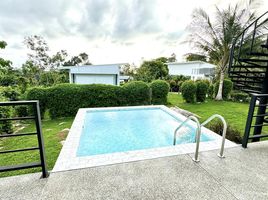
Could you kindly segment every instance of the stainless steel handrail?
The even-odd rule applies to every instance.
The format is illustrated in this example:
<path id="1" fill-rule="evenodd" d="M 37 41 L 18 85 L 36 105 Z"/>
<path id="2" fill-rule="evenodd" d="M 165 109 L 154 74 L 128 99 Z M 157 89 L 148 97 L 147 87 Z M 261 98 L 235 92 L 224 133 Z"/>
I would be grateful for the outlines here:
<path id="1" fill-rule="evenodd" d="M 193 161 L 198 162 L 199 162 L 198 155 L 199 151 L 199 147 L 201 132 L 201 126 L 198 119 L 194 116 L 189 116 L 186 120 L 181 123 L 175 130 L 174 132 L 174 136 L 173 145 L 176 145 L 176 138 L 178 130 L 186 123 L 187 123 L 190 119 L 195 121 L 197 125 L 195 140 L 196 138 L 196 147 L 195 154 L 193 160 Z"/>
<path id="2" fill-rule="evenodd" d="M 218 118 L 222 121 L 223 125 L 222 141 L 220 152 L 218 155 L 220 158 L 224 158 L 223 151 L 224 153 L 224 147 L 226 135 L 227 129 L 227 124 L 225 120 L 221 115 L 215 114 L 213 115 L 206 120 L 206 121 L 201 124 L 201 126 L 204 126 L 214 119 L 217 118 Z"/>

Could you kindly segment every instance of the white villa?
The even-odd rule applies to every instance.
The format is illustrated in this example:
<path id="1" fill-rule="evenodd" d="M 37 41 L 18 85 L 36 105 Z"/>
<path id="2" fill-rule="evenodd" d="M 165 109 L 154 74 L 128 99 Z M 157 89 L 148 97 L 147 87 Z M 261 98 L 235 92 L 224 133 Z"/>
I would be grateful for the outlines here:
<path id="1" fill-rule="evenodd" d="M 68 69 L 69 71 L 69 77 L 70 83 L 83 84 L 105 84 L 116 85 L 120 85 L 120 66 L 124 64 L 125 63 L 119 63 L 117 64 L 111 64 L 93 65 L 75 66 L 61 67 L 61 69 Z M 121 78 L 124 80 L 125 76 Z"/>
<path id="2" fill-rule="evenodd" d="M 191 80 L 206 79 L 211 80 L 214 75 L 215 67 L 217 66 L 201 61 L 190 61 L 188 62 L 179 62 L 167 63 L 169 71 L 169 75 L 179 75 L 190 76 L 191 78 Z"/>

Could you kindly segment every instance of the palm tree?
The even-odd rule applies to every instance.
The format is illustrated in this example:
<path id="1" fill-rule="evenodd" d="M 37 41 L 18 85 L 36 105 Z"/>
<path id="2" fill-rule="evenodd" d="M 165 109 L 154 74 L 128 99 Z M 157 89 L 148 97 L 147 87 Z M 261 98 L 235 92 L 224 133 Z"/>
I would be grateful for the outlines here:
<path id="1" fill-rule="evenodd" d="M 251 22 L 255 19 L 255 13 L 250 11 L 250 8 L 253 6 L 254 2 L 250 0 L 246 8 L 240 9 L 237 3 L 233 8 L 230 4 L 227 9 L 219 9 L 216 5 L 216 11 L 213 22 L 205 10 L 200 8 L 194 10 L 191 23 L 188 28 L 192 32 L 189 36 L 189 42 L 193 43 L 194 47 L 198 48 L 198 54 L 205 55 L 211 63 L 215 64 L 217 67 L 220 79 L 219 87 L 215 100 L 222 100 L 222 96 L 223 82 L 226 70 L 228 66 L 230 51 L 233 41 L 238 34 Z"/>

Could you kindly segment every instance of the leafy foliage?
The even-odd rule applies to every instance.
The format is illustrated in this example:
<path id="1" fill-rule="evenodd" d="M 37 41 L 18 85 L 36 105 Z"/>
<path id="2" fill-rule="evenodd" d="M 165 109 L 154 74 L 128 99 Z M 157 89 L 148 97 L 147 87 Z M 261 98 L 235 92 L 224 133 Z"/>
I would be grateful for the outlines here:
<path id="1" fill-rule="evenodd" d="M 188 54 L 186 56 L 186 61 L 202 61 L 206 62 L 207 60 L 206 61 L 207 57 L 205 55 L 201 55 L 192 53 Z"/>
<path id="2" fill-rule="evenodd" d="M 149 86 L 145 83 L 140 81 L 134 81 L 129 83 L 128 83 L 121 87 L 117 86 L 100 84 L 81 85 L 75 84 L 62 84 L 48 88 L 33 88 L 28 91 L 27 95 L 27 99 L 32 100 L 39 100 L 41 109 L 42 117 L 44 114 L 47 108 L 51 117 L 53 118 L 69 116 L 74 116 L 77 112 L 79 108 L 94 107 L 122 106 L 142 105 L 146 105 L 150 104 L 150 90 Z"/>
<path id="3" fill-rule="evenodd" d="M 138 80 L 146 82 L 151 82 L 152 80 L 163 79 L 168 75 L 168 69 L 167 65 L 163 62 L 162 58 L 160 58 L 155 60 L 149 61 L 144 61 L 140 68 L 138 68 L 136 73 L 134 77 L 135 80 Z"/>
<path id="4" fill-rule="evenodd" d="M 150 104 L 150 90 L 149 86 L 145 83 L 141 81 L 133 81 L 128 83 L 127 83 L 122 86 L 124 97 L 121 97 L 124 99 L 125 97 L 125 101 L 126 105 L 146 105 Z"/>
<path id="5" fill-rule="evenodd" d="M 195 83 L 193 82 L 195 81 L 189 80 L 187 81 L 186 81 L 182 84 L 181 89 L 183 99 L 188 103 L 194 103 L 196 100 L 196 91 L 197 89 Z"/>
<path id="6" fill-rule="evenodd" d="M 167 102 L 167 97 L 170 87 L 169 89 L 169 85 L 166 81 L 160 80 L 154 80 L 150 85 L 151 90 L 152 88 L 152 98 L 151 100 L 152 104 L 166 104 Z"/>
<path id="7" fill-rule="evenodd" d="M 250 101 L 250 97 L 249 94 L 245 93 L 246 92 L 236 91 L 232 91 L 231 94 L 231 98 L 233 101 L 240 102 L 248 102 Z"/>
<path id="8" fill-rule="evenodd" d="M 255 14 L 251 12 L 251 7 L 253 1 L 249 1 L 249 5 L 247 5 L 242 9 L 237 3 L 233 8 L 230 4 L 227 9 L 220 9 L 216 6 L 215 20 L 213 22 L 205 10 L 200 8 L 193 11 L 193 18 L 191 23 L 189 29 L 191 33 L 189 37 L 189 41 L 200 51 L 200 55 L 207 56 L 210 62 L 218 66 L 218 71 L 220 75 L 220 82 L 221 86 L 218 89 L 216 100 L 222 100 L 222 90 L 221 90 L 224 77 L 228 64 L 231 46 L 235 37 L 251 22 L 255 19 Z"/>
<path id="9" fill-rule="evenodd" d="M 206 98 L 206 96 L 208 92 L 208 87 L 209 87 L 207 83 L 205 81 L 199 80 L 201 81 L 197 81 L 196 84 L 196 98 L 197 102 L 204 102 Z"/>
<path id="10" fill-rule="evenodd" d="M 0 121 L 0 134 L 8 134 L 12 133 L 13 129 L 11 121 Z M 11 107 L 7 106 L 1 106 L 0 109 L 0 119 L 3 118 L 7 118 L 11 117 L 11 111 L 12 111 Z M 2 101 L 6 101 L 6 99 L 4 97 L 0 96 L 0 102 Z"/>
<path id="11" fill-rule="evenodd" d="M 223 99 L 225 99 L 225 100 L 229 99 L 231 92 L 233 88 L 233 84 L 231 80 L 227 79 L 224 79 L 223 84 L 223 92 L 222 96 L 223 94 Z M 214 86 L 215 92 L 214 90 L 215 94 L 218 90 L 219 86 L 219 82 L 220 81 L 216 82 L 215 87 Z"/>
<path id="12" fill-rule="evenodd" d="M 50 99 L 51 102 L 51 99 L 49 97 L 49 88 L 37 87 L 33 88 L 32 88 L 27 91 L 26 98 L 28 100 L 39 100 L 40 110 L 41 116 L 43 119 L 46 110 L 48 107 L 48 103 Z M 65 101 L 60 102 L 62 103 Z"/>

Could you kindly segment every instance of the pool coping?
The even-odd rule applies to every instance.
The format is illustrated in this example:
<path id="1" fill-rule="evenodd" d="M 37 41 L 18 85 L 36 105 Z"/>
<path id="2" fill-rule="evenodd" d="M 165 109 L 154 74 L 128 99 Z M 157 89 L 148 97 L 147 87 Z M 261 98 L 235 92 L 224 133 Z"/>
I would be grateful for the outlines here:
<path id="1" fill-rule="evenodd" d="M 116 110 L 125 110 L 151 108 L 159 108 L 163 110 L 174 117 L 184 121 L 186 117 L 178 113 L 163 105 L 151 105 L 149 106 L 138 106 L 116 107 L 90 108 L 83 108 L 79 109 L 71 127 L 71 128 L 53 169 L 52 172 L 56 172 L 100 166 L 120 163 L 137 161 L 141 160 L 157 158 L 176 155 L 194 153 L 196 147 L 195 143 L 182 144 L 174 146 L 156 148 L 115 153 L 86 156 L 77 157 L 76 152 L 78 148 L 82 132 L 83 126 L 80 125 L 84 123 L 84 119 L 87 111 Z M 202 130 L 208 135 L 214 138 L 214 141 L 200 142 L 199 152 L 218 149 L 220 148 L 222 140 L 221 136 L 202 126 Z M 238 145 L 226 139 L 225 144 L 225 148 L 237 147 Z M 189 122 L 192 126 L 196 126 L 194 122 L 190 120 Z"/>

